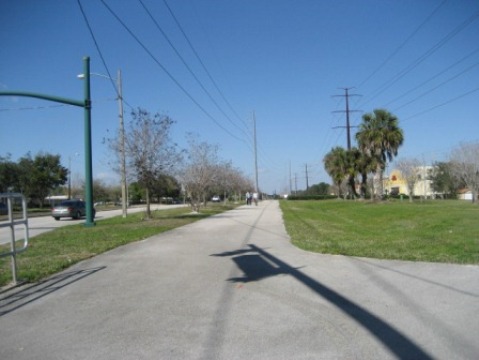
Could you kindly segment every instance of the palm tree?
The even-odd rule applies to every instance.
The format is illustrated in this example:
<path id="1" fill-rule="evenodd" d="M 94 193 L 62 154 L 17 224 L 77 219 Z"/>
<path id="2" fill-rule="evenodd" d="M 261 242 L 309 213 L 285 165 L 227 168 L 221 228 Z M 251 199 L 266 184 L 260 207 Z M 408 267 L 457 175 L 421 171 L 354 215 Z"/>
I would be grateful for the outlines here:
<path id="1" fill-rule="evenodd" d="M 382 179 L 384 171 L 386 167 L 387 161 L 391 161 L 398 154 L 398 149 L 402 144 L 404 139 L 402 130 L 398 125 L 398 120 L 396 116 L 384 109 L 376 109 L 371 113 L 363 114 L 363 121 L 360 125 L 360 131 L 355 135 L 361 152 L 374 159 L 376 163 L 376 168 L 373 173 L 379 174 L 380 180 L 380 185 L 379 194 L 382 195 L 383 191 Z"/>
<path id="2" fill-rule="evenodd" d="M 362 174 L 363 169 L 362 165 L 363 155 L 359 149 L 355 147 L 350 148 L 352 149 L 346 151 L 347 166 L 348 184 L 351 194 L 355 198 L 359 197 L 356 190 L 356 178 L 358 174 Z"/>
<path id="3" fill-rule="evenodd" d="M 368 174 L 376 172 L 377 167 L 377 162 L 375 158 L 369 156 L 365 153 L 357 149 L 359 153 L 357 160 L 357 164 L 358 172 L 361 176 L 360 197 L 364 199 L 367 193 L 367 182 Z"/>
<path id="4" fill-rule="evenodd" d="M 334 183 L 338 188 L 338 199 L 341 195 L 341 185 L 343 181 L 347 174 L 348 161 L 347 157 L 347 153 L 345 149 L 341 147 L 335 147 L 327 154 L 325 156 L 323 160 L 326 170 L 331 177 Z"/>

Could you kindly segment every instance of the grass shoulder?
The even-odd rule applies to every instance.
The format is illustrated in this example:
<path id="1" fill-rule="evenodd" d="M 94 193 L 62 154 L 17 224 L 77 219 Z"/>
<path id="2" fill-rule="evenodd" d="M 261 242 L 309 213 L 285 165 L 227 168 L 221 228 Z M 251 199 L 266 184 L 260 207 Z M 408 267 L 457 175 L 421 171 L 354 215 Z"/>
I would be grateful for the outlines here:
<path id="1" fill-rule="evenodd" d="M 23 281 L 34 282 L 64 269 L 78 262 L 123 245 L 143 239 L 205 218 L 234 208 L 238 205 L 230 204 L 212 204 L 201 209 L 201 213 L 192 213 L 189 207 L 174 208 L 165 210 L 153 211 L 151 219 L 145 219 L 145 213 L 143 212 L 129 214 L 125 219 L 120 216 L 97 221 L 94 227 L 85 227 L 81 224 L 66 226 L 31 238 L 28 249 L 24 252 L 17 255 L 17 277 Z M 8 284 L 12 278 L 11 272 L 10 257 L 2 257 L 0 261 L 0 287 Z M 0 252 L 5 252 L 9 250 L 9 245 L 0 246 Z"/>
<path id="2" fill-rule="evenodd" d="M 280 201 L 286 227 L 294 245 L 308 251 L 331 254 L 387 259 L 468 264 L 479 264 L 479 206 L 464 201 L 438 200 L 415 202 L 388 201 L 383 202 L 330 200 L 323 201 Z"/>

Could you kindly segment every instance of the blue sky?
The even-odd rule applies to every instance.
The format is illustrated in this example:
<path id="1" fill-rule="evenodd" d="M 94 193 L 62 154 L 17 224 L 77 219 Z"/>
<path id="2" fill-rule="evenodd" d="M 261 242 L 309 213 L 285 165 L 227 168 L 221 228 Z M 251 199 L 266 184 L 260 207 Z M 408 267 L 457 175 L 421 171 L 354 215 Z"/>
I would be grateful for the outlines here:
<path id="1" fill-rule="evenodd" d="M 309 185 L 330 180 L 323 167 L 322 158 L 334 146 L 346 146 L 345 97 L 343 88 L 350 87 L 351 126 L 359 125 L 363 113 L 384 107 L 398 117 L 406 138 L 398 157 L 415 157 L 428 164 L 446 159 L 450 150 L 463 141 L 478 141 L 479 67 L 479 0 L 341 0 L 337 1 L 315 0 L 166 0 L 187 37 L 186 41 L 163 0 L 80 0 L 107 67 L 103 63 L 81 12 L 78 0 L 12 1 L 0 0 L 0 89 L 36 92 L 81 100 L 84 86 L 77 76 L 83 69 L 82 57 L 91 56 L 91 72 L 114 76 L 120 68 L 122 72 L 126 122 L 132 106 L 168 115 L 176 121 L 172 138 L 182 146 L 186 146 L 186 134 L 193 131 L 203 140 L 220 146 L 220 155 L 253 179 L 252 121 L 254 113 L 257 125 L 259 181 L 262 191 L 280 193 L 290 188 L 290 166 L 293 188 L 305 189 L 307 164 Z M 29 152 L 33 154 L 42 151 L 61 155 L 65 166 L 71 161 L 72 174 L 83 174 L 83 109 L 24 97 L 0 97 L 0 156 L 10 153 L 15 160 Z M 114 87 L 107 79 L 93 76 L 91 80 L 92 91 L 93 175 L 109 183 L 118 181 L 109 164 L 113 159 L 102 141 L 118 129 L 118 112 Z M 197 82 L 155 25 L 161 28 L 202 85 Z M 187 42 L 192 44 L 208 72 L 203 67 Z M 129 31 L 113 16 L 104 3 L 121 19 Z M 142 2 L 155 19 L 156 25 L 144 9 Z"/>

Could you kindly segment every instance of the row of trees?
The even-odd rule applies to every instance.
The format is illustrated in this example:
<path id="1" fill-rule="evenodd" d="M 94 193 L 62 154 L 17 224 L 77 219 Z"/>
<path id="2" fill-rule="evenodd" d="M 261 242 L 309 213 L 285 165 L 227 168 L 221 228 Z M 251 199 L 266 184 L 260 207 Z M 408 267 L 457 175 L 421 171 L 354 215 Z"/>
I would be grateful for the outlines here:
<path id="1" fill-rule="evenodd" d="M 382 178 L 388 161 L 391 161 L 398 154 L 398 150 L 404 140 L 403 130 L 399 127 L 397 117 L 384 109 L 376 109 L 371 113 L 364 114 L 358 131 L 355 136 L 358 146 L 350 149 L 345 149 L 341 147 L 335 147 L 325 156 L 323 160 L 326 170 L 331 177 L 336 187 L 339 189 L 338 196 L 342 196 L 341 191 L 343 183 L 346 182 L 348 191 L 351 196 L 365 198 L 368 192 L 368 176 L 372 175 L 376 181 L 371 182 L 373 185 L 370 190 L 372 196 L 382 196 L 383 192 Z M 359 175 L 361 179 L 360 194 L 356 192 L 356 179 Z"/>
<path id="2" fill-rule="evenodd" d="M 129 187 L 129 199 L 134 202 L 145 201 L 147 206 L 147 217 L 151 216 L 150 204 L 152 199 L 159 201 L 162 197 L 179 197 L 181 193 L 187 198 L 193 210 L 197 211 L 213 195 L 222 195 L 224 199 L 233 196 L 240 197 L 242 193 L 253 190 L 252 181 L 245 176 L 229 162 L 220 159 L 218 146 L 203 142 L 193 135 L 188 135 L 188 149 L 181 149 L 171 140 L 171 131 L 174 121 L 169 117 L 151 113 L 140 108 L 131 113 L 131 119 L 125 131 L 124 146 L 119 133 L 107 142 L 113 154 L 119 160 L 111 163 L 119 163 L 123 150 L 125 154 Z M 33 205 L 43 206 L 48 195 L 57 195 L 66 191 L 65 186 L 68 180 L 69 170 L 61 165 L 61 156 L 41 153 L 33 157 L 29 153 L 17 162 L 12 161 L 11 156 L 0 157 L 0 192 L 22 192 Z M 93 187 L 94 201 L 110 200 L 114 196 L 118 198 L 121 192 L 119 187 L 109 188 L 98 180 L 94 180 Z M 77 185 L 72 193 L 77 194 L 82 189 Z M 114 167 L 114 171 L 120 171 L 120 167 Z"/>
<path id="3" fill-rule="evenodd" d="M 180 178 L 193 210 L 198 211 L 202 203 L 206 203 L 207 198 L 214 194 L 222 195 L 225 200 L 229 196 L 234 196 L 238 199 L 241 198 L 241 194 L 253 189 L 252 181 L 244 176 L 241 171 L 233 167 L 232 163 L 220 160 L 218 156 L 218 146 L 209 144 L 198 140 L 195 136 L 190 135 L 188 140 L 189 150 L 186 159 L 179 173 Z"/>
<path id="4" fill-rule="evenodd" d="M 239 195 L 253 188 L 251 180 L 247 179 L 244 175 L 229 162 L 222 161 L 218 154 L 219 150 L 218 146 L 201 141 L 192 134 L 188 135 L 188 149 L 180 149 L 171 139 L 171 130 L 174 122 L 170 117 L 157 114 L 153 114 L 143 109 L 139 108 L 131 113 L 132 118 L 126 129 L 124 137 L 124 148 L 121 139 L 122 134 L 118 133 L 116 137 L 108 140 L 111 150 L 119 158 L 124 150 L 130 181 L 135 180 L 144 189 L 146 194 L 147 216 L 150 216 L 150 194 L 157 187 L 158 179 L 167 177 L 178 180 L 193 210 L 198 211 L 201 204 L 214 194 L 223 195 L 225 199 L 229 196 L 234 194 Z"/>
<path id="5" fill-rule="evenodd" d="M 69 170 L 62 166 L 60 155 L 54 155 L 40 152 L 33 157 L 29 153 L 15 162 L 9 154 L 0 158 L 0 193 L 15 192 L 21 193 L 26 196 L 31 206 L 45 207 L 46 203 L 46 198 L 51 195 L 70 195 L 74 198 L 82 197 L 84 193 L 84 181 L 73 180 L 69 179 Z M 152 196 L 158 203 L 162 197 L 179 197 L 181 192 L 181 186 L 175 177 L 167 175 L 160 175 L 151 185 Z M 121 189 L 119 185 L 108 185 L 99 179 L 93 179 L 93 197 L 96 202 L 117 202 L 121 195 Z M 145 190 L 136 182 L 132 182 L 128 189 L 130 201 L 134 203 L 142 202 L 145 198 Z"/>

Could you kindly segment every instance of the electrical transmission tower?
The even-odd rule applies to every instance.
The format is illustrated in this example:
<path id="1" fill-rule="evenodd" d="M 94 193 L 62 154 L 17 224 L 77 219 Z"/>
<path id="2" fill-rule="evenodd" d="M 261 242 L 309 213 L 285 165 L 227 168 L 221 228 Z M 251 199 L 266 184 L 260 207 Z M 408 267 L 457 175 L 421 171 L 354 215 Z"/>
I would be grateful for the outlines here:
<path id="1" fill-rule="evenodd" d="M 347 130 L 347 149 L 350 150 L 351 148 L 351 137 L 350 130 L 352 126 L 350 124 L 350 118 L 349 114 L 352 112 L 360 112 L 360 110 L 350 110 L 349 107 L 349 97 L 354 96 L 361 96 L 358 94 L 349 94 L 349 90 L 353 88 L 339 88 L 344 90 L 346 94 L 342 95 L 332 95 L 335 97 L 345 97 L 346 106 L 346 110 L 343 110 L 333 111 L 334 113 L 341 112 L 345 112 L 346 114 L 346 126 L 339 126 L 334 128 L 346 128 Z"/>

